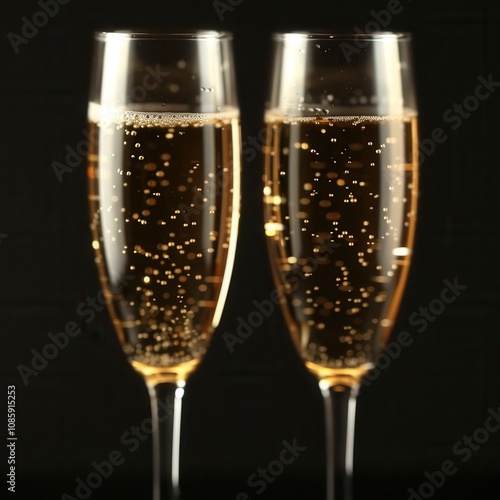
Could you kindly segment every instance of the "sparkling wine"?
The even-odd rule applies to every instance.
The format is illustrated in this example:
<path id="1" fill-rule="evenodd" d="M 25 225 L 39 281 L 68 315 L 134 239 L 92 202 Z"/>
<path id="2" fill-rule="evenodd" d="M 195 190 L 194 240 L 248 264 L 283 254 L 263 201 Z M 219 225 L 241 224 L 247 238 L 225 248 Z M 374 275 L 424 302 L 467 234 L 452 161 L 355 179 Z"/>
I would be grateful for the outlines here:
<path id="1" fill-rule="evenodd" d="M 92 136 L 96 137 L 89 159 L 90 202 L 94 243 L 103 289 L 110 299 L 110 311 L 126 353 L 136 368 L 146 375 L 176 374 L 182 376 L 192 370 L 205 351 L 212 331 L 219 319 L 228 285 L 228 278 L 234 257 L 236 232 L 231 230 L 239 215 L 239 125 L 236 113 L 207 114 L 130 111 L 114 112 L 90 105 L 90 127 Z"/>
<path id="2" fill-rule="evenodd" d="M 265 227 L 276 281 L 282 293 L 284 314 L 299 351 L 312 371 L 322 378 L 343 372 L 358 378 L 371 366 L 391 331 L 406 280 L 413 241 L 416 213 L 417 191 L 417 119 L 413 116 L 352 116 L 286 119 L 269 111 L 266 117 L 268 142 L 265 148 L 265 186 L 264 190 L 266 221 Z"/>

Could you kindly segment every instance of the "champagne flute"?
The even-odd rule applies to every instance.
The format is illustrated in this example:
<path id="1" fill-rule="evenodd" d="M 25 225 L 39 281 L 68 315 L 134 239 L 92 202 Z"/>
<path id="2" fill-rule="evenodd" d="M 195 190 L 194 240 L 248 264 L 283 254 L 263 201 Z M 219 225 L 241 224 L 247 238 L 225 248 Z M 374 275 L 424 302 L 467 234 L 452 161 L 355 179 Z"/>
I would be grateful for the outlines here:
<path id="1" fill-rule="evenodd" d="M 88 168 L 89 196 L 96 261 L 104 293 L 115 329 L 131 364 L 144 378 L 150 392 L 153 424 L 153 500 L 175 500 L 180 496 L 179 467 L 182 399 L 185 383 L 205 353 L 213 330 L 219 321 L 228 289 L 235 252 L 239 211 L 240 134 L 230 34 L 211 31 L 164 33 L 123 31 L 96 33 L 89 107 L 89 124 L 92 141 Z"/>
<path id="2" fill-rule="evenodd" d="M 416 223 L 418 168 L 417 116 L 413 85 L 409 35 L 392 33 L 357 35 L 283 33 L 274 36 L 274 60 L 270 100 L 265 115 L 267 130 L 264 183 L 265 229 L 274 277 L 282 299 L 282 309 L 293 340 L 308 369 L 317 376 L 325 405 L 327 445 L 327 500 L 347 500 L 351 498 L 355 405 L 360 382 L 383 349 L 393 326 L 407 279 Z"/>

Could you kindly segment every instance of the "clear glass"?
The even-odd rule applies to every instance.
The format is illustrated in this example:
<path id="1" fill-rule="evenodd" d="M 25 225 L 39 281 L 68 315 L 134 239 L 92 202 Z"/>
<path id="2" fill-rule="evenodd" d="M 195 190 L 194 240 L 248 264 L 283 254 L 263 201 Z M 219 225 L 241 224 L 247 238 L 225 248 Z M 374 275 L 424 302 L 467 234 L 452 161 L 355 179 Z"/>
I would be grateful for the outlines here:
<path id="1" fill-rule="evenodd" d="M 406 34 L 382 33 L 367 35 L 296 33 L 285 33 L 274 36 L 274 61 L 270 96 L 265 117 L 267 131 L 264 183 L 265 228 L 275 281 L 281 294 L 283 312 L 296 347 L 310 371 L 316 375 L 325 400 L 328 445 L 327 500 L 350 499 L 356 398 L 360 382 L 381 352 L 392 330 L 407 279 L 415 231 L 418 181 L 417 115 L 413 84 L 410 36 Z"/>
<path id="2" fill-rule="evenodd" d="M 180 496 L 179 461 L 182 399 L 186 380 L 205 354 L 212 333 L 219 321 L 228 289 L 235 254 L 240 198 L 240 134 L 230 34 L 210 31 L 171 33 L 153 33 L 113 32 L 96 34 L 89 108 L 89 126 L 92 148 L 88 157 L 89 199 L 96 260 L 104 293 L 114 325 L 128 359 L 145 380 L 150 390 L 153 422 L 154 475 L 154 500 L 174 500 Z"/>

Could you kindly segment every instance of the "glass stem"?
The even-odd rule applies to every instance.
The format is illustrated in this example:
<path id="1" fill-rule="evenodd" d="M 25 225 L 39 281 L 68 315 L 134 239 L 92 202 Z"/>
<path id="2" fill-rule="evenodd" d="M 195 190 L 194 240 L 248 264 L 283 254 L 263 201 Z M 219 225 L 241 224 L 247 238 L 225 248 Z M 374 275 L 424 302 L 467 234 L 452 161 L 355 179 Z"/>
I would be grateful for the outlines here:
<path id="1" fill-rule="evenodd" d="M 152 416 L 153 476 L 153 500 L 178 500 L 180 496 L 179 474 L 180 444 L 182 405 L 182 400 L 184 393 L 184 382 L 155 382 L 147 381 L 150 396 Z"/>
<path id="2" fill-rule="evenodd" d="M 356 401 L 358 393 L 359 384 L 336 383 L 332 385 L 319 383 L 324 400 L 326 428 L 326 437 L 327 489 L 326 500 L 352 500 L 352 481 Z"/>

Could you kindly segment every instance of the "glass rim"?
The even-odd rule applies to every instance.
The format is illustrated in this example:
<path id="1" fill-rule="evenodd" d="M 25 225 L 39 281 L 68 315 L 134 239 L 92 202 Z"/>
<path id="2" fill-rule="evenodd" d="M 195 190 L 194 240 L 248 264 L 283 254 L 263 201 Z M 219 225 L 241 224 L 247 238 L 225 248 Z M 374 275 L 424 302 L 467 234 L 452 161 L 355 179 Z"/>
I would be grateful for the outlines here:
<path id="1" fill-rule="evenodd" d="M 143 30 L 125 30 L 94 31 L 94 38 L 97 40 L 115 39 L 134 40 L 202 40 L 206 39 L 227 40 L 232 40 L 234 34 L 226 31 L 189 29 L 183 30 L 171 30 L 165 31 L 141 29 Z"/>
<path id="2" fill-rule="evenodd" d="M 387 40 L 408 41 L 412 41 L 412 34 L 408 32 L 394 32 L 384 31 L 369 33 L 341 32 L 305 31 L 295 31 L 293 32 L 275 32 L 271 35 L 274 41 L 282 41 L 293 38 L 298 39 L 316 41 L 359 41 L 357 40 L 370 41 Z"/>

